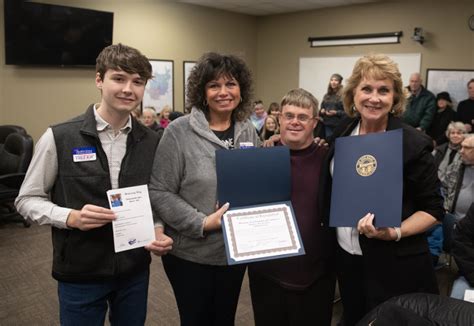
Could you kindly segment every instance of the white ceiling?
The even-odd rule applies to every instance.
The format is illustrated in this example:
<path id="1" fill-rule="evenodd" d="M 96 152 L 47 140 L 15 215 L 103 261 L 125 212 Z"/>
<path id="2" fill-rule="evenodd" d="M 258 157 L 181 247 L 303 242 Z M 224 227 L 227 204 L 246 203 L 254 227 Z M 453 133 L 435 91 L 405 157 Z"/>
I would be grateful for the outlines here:
<path id="1" fill-rule="evenodd" d="M 381 1 L 382 0 L 174 0 L 178 2 L 197 5 L 235 12 L 258 16 L 278 14 L 286 13 L 331 7 L 343 6 Z"/>

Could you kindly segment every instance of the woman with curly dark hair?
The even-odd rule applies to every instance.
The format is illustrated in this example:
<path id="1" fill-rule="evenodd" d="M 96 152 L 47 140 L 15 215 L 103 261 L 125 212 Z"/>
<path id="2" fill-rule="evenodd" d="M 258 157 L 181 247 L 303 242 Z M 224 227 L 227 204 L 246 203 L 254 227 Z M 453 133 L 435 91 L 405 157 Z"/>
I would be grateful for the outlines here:
<path id="1" fill-rule="evenodd" d="M 234 56 L 215 53 L 206 53 L 193 69 L 188 80 L 187 101 L 191 113 L 175 121 L 166 129 L 155 156 L 157 162 L 152 173 L 150 187 L 150 196 L 153 208 L 166 227 L 166 232 L 174 241 L 173 248 L 169 255 L 163 258 L 163 264 L 175 294 L 182 325 L 233 325 L 245 267 L 241 265 L 228 266 L 221 226 L 221 217 L 230 205 L 226 204 L 217 209 L 217 184 L 215 168 L 215 151 L 219 149 L 233 150 L 251 145 L 258 146 L 259 142 L 255 129 L 248 119 L 250 114 L 251 90 L 252 81 L 250 72 L 244 61 Z"/>

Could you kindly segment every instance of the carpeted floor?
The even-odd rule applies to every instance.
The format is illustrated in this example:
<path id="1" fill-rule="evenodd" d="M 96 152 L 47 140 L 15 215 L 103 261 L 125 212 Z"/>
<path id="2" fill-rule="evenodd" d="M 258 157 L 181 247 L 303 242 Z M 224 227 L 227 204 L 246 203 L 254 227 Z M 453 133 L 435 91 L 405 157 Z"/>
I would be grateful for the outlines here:
<path id="1" fill-rule="evenodd" d="M 52 255 L 50 227 L 33 225 L 29 228 L 25 228 L 20 224 L 4 224 L 0 223 L 0 325 L 4 326 L 29 325 L 59 325 L 56 283 L 51 276 L 51 259 Z M 179 318 L 172 290 L 167 279 L 159 258 L 154 257 L 151 269 L 148 312 L 146 325 L 174 326 L 179 325 Z M 244 278 L 236 319 L 236 326 L 246 326 L 254 325 L 247 278 Z M 446 295 L 450 289 L 452 282 L 456 275 L 455 267 L 439 269 L 437 273 L 440 284 L 441 294 Z M 334 305 L 333 325 L 336 325 L 341 315 L 340 302 Z"/>

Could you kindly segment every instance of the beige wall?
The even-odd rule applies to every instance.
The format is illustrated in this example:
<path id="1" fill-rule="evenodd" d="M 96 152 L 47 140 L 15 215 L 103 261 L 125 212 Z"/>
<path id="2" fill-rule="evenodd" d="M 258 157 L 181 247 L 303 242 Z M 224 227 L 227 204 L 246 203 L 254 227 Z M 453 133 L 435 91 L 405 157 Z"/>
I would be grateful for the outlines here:
<path id="1" fill-rule="evenodd" d="M 396 53 L 421 53 L 422 76 L 426 76 L 426 68 L 466 69 L 474 69 L 474 32 L 469 30 L 467 23 L 468 19 L 474 12 L 474 1 L 470 0 L 449 1 L 445 0 L 408 0 L 404 1 L 393 1 L 311 11 L 300 13 L 272 16 L 259 19 L 257 49 L 257 94 L 267 105 L 272 101 L 278 101 L 289 89 L 298 87 L 299 57 L 321 57 L 365 54 L 369 52 Z M 400 44 L 380 45 L 343 46 L 318 48 L 309 48 L 308 37 L 378 33 L 404 31 Z M 411 39 L 415 27 L 422 27 L 425 31 L 426 41 L 422 46 Z"/>
<path id="2" fill-rule="evenodd" d="M 266 105 L 273 101 L 277 101 L 290 89 L 298 86 L 298 62 L 300 57 L 357 55 L 372 51 L 390 53 L 422 53 L 422 75 L 430 68 L 474 69 L 474 32 L 467 28 L 467 18 L 474 13 L 474 0 L 418 0 L 386 1 L 379 3 L 327 9 L 258 18 L 216 10 L 158 0 L 42 0 L 44 2 L 110 11 L 114 11 L 114 42 L 121 42 L 138 48 L 151 59 L 174 59 L 175 108 L 181 110 L 183 101 L 182 84 L 182 60 L 196 60 L 205 51 L 214 50 L 243 55 L 254 72 L 256 83 L 256 96 L 262 99 Z M 36 140 L 48 125 L 64 120 L 82 112 L 86 105 L 99 99 L 99 94 L 94 85 L 94 69 L 29 68 L 4 65 L 3 30 L 0 37 L 0 124 L 12 123 L 24 125 Z M 307 39 L 312 36 L 323 36 L 391 32 L 401 30 L 404 34 L 400 44 L 384 45 L 310 48 Z M 424 27 L 427 43 L 421 45 L 411 40 L 414 27 Z M 3 13 L 0 12 L 0 24 L 3 29 Z M 1 7 L 3 11 L 3 0 L 0 0 Z"/>
<path id="3" fill-rule="evenodd" d="M 188 5 L 178 4 L 169 1 L 153 0 L 48 0 L 41 2 L 88 8 L 114 12 L 114 43 L 120 42 L 137 48 L 149 58 L 174 60 L 175 109 L 182 110 L 183 104 L 183 60 L 197 60 L 202 53 L 211 50 L 242 55 L 252 69 L 256 71 L 256 47 L 257 21 L 255 17 Z M 80 68 L 75 69 L 54 67 L 30 68 L 4 65 L 4 35 L 2 30 L 0 40 L 0 124 L 19 124 L 24 126 L 36 141 L 49 125 L 62 121 L 82 113 L 88 104 L 98 101 L 100 97 L 94 83 L 95 72 L 93 68 L 88 69 Z M 3 30 L 3 0 L 1 0 L 0 24 Z"/>

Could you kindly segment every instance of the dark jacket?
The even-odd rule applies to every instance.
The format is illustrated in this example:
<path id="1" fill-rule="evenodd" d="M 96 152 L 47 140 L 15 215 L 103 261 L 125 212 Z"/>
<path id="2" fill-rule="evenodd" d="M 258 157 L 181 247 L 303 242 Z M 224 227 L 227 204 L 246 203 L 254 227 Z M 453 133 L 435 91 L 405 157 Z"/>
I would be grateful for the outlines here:
<path id="1" fill-rule="evenodd" d="M 472 122 L 474 119 L 474 99 L 469 98 L 460 102 L 459 103 L 457 109 L 456 117 L 456 121 L 460 121 L 464 123 L 465 124 L 470 124 L 474 132 L 474 123 Z"/>
<path id="2" fill-rule="evenodd" d="M 440 145 L 448 142 L 448 139 L 446 135 L 446 131 L 448 126 L 450 122 L 454 121 L 456 113 L 449 107 L 441 112 L 436 112 L 430 127 L 425 132 L 435 141 L 437 145 Z"/>
<path id="3" fill-rule="evenodd" d="M 149 128 L 157 133 L 158 137 L 158 142 L 160 141 L 164 133 L 164 131 L 165 129 L 159 124 L 155 121 Z"/>
<path id="4" fill-rule="evenodd" d="M 373 306 L 393 296 L 416 291 L 437 293 L 438 290 L 430 255 L 426 235 L 424 233 L 402 238 L 399 242 L 370 239 L 362 235 L 359 238 L 364 260 L 368 291 L 371 292 L 369 305 Z M 443 204 L 443 199 L 439 191 L 440 185 L 431 152 L 433 148 L 431 139 L 423 133 L 403 123 L 397 118 L 390 115 L 388 121 L 387 130 L 403 129 L 403 183 L 402 214 L 401 219 L 405 220 L 417 211 L 423 211 L 440 220 L 444 217 Z M 334 132 L 335 137 L 342 136 L 349 136 L 358 123 L 360 118 L 346 118 Z M 334 154 L 334 146 L 332 144 L 329 154 L 331 158 Z"/>
<path id="5" fill-rule="evenodd" d="M 322 110 L 324 108 L 326 111 L 333 110 L 337 111 L 335 116 L 322 115 L 324 123 L 324 125 L 333 128 L 337 126 L 340 122 L 346 116 L 340 94 L 336 93 L 337 94 L 327 94 L 324 96 L 320 106 Z"/>
<path id="6" fill-rule="evenodd" d="M 452 249 L 451 253 L 454 257 L 460 272 L 466 279 L 473 288 L 474 286 L 474 201 L 470 207 L 465 217 L 458 222 L 453 232 Z"/>
<path id="7" fill-rule="evenodd" d="M 437 145 L 435 149 L 434 158 L 435 166 L 438 168 L 441 163 L 446 154 L 446 153 L 448 149 L 448 143 L 444 143 L 444 144 L 438 146 Z"/>
<path id="8" fill-rule="evenodd" d="M 413 96 L 409 98 L 406 110 L 403 115 L 403 121 L 408 124 L 416 128 L 419 127 L 424 130 L 427 130 L 430 126 L 434 117 L 436 109 L 436 102 L 435 97 L 432 93 L 422 86 L 422 88 L 419 94 L 415 97 Z"/>
<path id="9" fill-rule="evenodd" d="M 300 235 L 305 251 L 305 255 L 256 262 L 249 265 L 249 271 L 257 273 L 276 282 L 283 288 L 300 291 L 306 289 L 319 279 L 334 275 L 333 261 L 336 242 L 334 229 L 329 227 L 327 210 L 325 197 L 331 190 L 326 188 L 328 173 L 322 169 L 325 167 L 327 148 L 312 144 L 308 148 L 300 150 L 290 150 L 291 168 L 291 200 Z"/>
<path id="10" fill-rule="evenodd" d="M 446 187 L 446 197 L 444 207 L 446 211 L 450 213 L 454 213 L 455 211 L 459 195 L 463 182 L 466 165 L 460 159 L 459 161 L 452 164 L 448 166 L 444 183 Z"/>
<path id="11" fill-rule="evenodd" d="M 71 120 L 52 127 L 58 158 L 58 175 L 51 193 L 51 201 L 61 206 L 79 210 L 86 204 L 91 204 L 103 207 L 109 207 L 106 191 L 111 189 L 110 175 L 107 158 L 97 134 L 95 117 L 92 104 L 84 114 Z M 53 246 L 53 277 L 58 280 L 67 282 L 100 281 L 128 275 L 147 269 L 151 260 L 149 252 L 141 248 L 115 253 L 112 229 L 113 224 L 109 223 L 101 227 L 87 231 L 81 231 L 77 229 L 64 229 L 52 228 Z M 127 138 L 127 150 L 121 164 L 121 169 L 119 177 L 119 187 L 126 187 L 147 184 L 150 176 L 154 153 L 158 142 L 157 134 L 132 119 L 132 129 Z M 95 147 L 97 159 L 93 161 L 81 162 L 73 162 L 71 158 L 73 148 Z"/>

